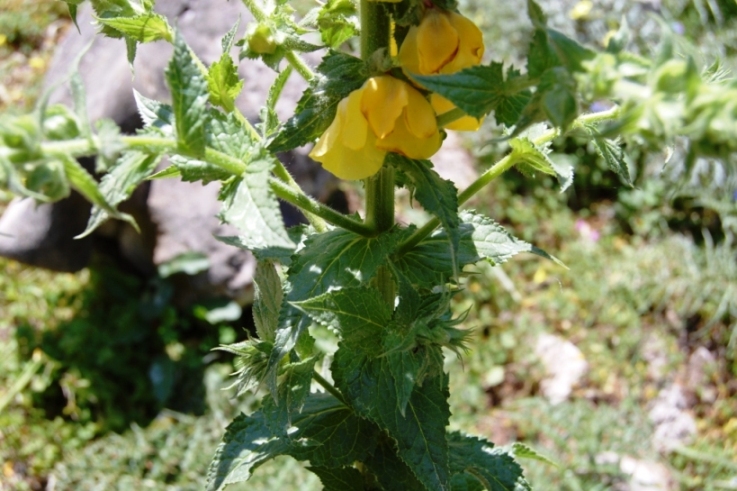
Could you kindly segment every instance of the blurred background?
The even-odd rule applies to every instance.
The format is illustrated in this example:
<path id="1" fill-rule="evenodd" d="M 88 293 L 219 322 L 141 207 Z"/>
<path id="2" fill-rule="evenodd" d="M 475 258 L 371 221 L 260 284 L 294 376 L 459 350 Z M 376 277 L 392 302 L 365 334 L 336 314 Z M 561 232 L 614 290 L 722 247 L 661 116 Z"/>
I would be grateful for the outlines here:
<path id="1" fill-rule="evenodd" d="M 628 141 L 633 187 L 625 187 L 586 141 L 570 138 L 554 142 L 556 157 L 575 162 L 575 183 L 562 194 L 553 178 L 528 178 L 511 170 L 470 205 L 492 216 L 515 234 L 563 260 L 570 270 L 529 255 L 495 268 L 482 264 L 472 269 L 454 307 L 458 315 L 469 312 L 464 325 L 476 333 L 473 349 L 462 361 L 448 355 L 452 398 L 452 427 L 491 439 L 499 446 L 522 441 L 557 464 L 523 460 L 532 487 L 543 490 L 737 490 L 737 182 L 716 162 L 702 161 L 686 174 L 679 147 L 654 152 Z M 127 274 L 112 254 L 96 253 L 91 266 L 75 274 L 49 272 L 0 258 L 0 490 L 201 490 L 207 467 L 226 425 L 236 414 L 256 408 L 256 396 L 234 397 L 229 376 L 233 369 L 231 356 L 211 349 L 244 338 L 251 327 L 250 310 L 224 298 L 201 299 L 184 306 L 174 297 L 177 277 L 198 272 L 196 264 L 170 265 L 149 276 Z M 541 0 L 552 26 L 598 49 L 625 17 L 634 35 L 629 48 L 645 56 L 652 52 L 664 27 L 695 47 L 690 53 L 706 66 L 718 57 L 729 70 L 737 67 L 737 4 L 732 0 L 605 0 L 601 1 Z M 0 0 L 0 111 L 22 112 L 33 107 L 55 44 L 72 25 L 64 3 L 52 0 Z M 522 1 L 462 0 L 461 9 L 484 29 L 488 59 L 521 65 L 531 28 Z M 317 479 L 287 457 L 260 467 L 251 482 L 231 489 L 321 489 Z M 488 142 L 499 132 L 490 117 L 481 132 L 463 138 L 481 170 L 504 154 L 504 146 Z M 12 197 L 0 194 L 0 212 Z"/>

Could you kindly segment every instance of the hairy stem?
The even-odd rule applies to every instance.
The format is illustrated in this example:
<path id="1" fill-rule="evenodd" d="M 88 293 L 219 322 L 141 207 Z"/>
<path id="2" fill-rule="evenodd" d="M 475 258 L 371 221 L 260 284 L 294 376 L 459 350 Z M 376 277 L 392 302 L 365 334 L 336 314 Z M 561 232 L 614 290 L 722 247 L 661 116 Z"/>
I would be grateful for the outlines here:
<path id="1" fill-rule="evenodd" d="M 348 406 L 348 405 L 343 396 L 332 384 L 323 377 L 315 370 L 313 373 L 313 379 L 320 385 L 328 392 L 345 405 Z"/>
<path id="2" fill-rule="evenodd" d="M 365 224 L 377 233 L 386 232 L 394 226 L 395 183 L 394 168 L 384 165 L 377 174 L 365 180 L 366 208 Z M 375 51 L 384 48 L 388 48 L 390 41 L 390 17 L 385 7 L 381 2 L 366 0 L 361 0 L 360 6 L 361 20 L 361 55 L 364 60 L 368 60 Z M 381 267 L 378 272 L 375 280 L 376 285 L 385 301 L 393 307 L 394 303 L 394 284 L 388 269 Z"/>

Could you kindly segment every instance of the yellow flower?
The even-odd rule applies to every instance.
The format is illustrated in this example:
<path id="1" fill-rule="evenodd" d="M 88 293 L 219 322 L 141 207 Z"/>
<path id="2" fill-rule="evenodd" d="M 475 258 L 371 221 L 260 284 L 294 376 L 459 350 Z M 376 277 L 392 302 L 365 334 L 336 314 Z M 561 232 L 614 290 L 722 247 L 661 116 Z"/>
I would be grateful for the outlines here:
<path id="1" fill-rule="evenodd" d="M 431 8 L 426 13 L 419 25 L 411 27 L 400 48 L 398 57 L 404 71 L 410 74 L 430 75 L 435 74 L 450 74 L 475 65 L 479 64 L 484 53 L 484 47 L 482 34 L 478 27 L 467 18 L 454 12 Z M 474 131 L 480 127 L 481 121 L 468 115 L 446 126 L 448 129 Z M 454 108 L 452 103 L 439 95 L 433 94 L 431 101 L 434 108 L 439 115 Z"/>
<path id="2" fill-rule="evenodd" d="M 428 159 L 440 148 L 441 140 L 432 106 L 418 91 L 405 82 L 387 75 L 370 78 L 361 88 L 352 92 L 339 103 L 334 120 L 311 151 L 310 156 L 339 178 L 353 180 L 369 177 L 380 170 L 387 152 L 396 152 L 413 159 Z"/>

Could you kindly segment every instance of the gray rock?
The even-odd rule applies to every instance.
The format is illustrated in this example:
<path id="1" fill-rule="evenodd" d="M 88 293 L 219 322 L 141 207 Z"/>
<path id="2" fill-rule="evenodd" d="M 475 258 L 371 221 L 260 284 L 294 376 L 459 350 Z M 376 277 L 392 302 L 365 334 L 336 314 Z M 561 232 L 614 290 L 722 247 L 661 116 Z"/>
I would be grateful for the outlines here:
<path id="1" fill-rule="evenodd" d="M 535 350 L 545 369 L 546 375 L 541 384 L 541 390 L 544 396 L 553 404 L 558 404 L 568 399 L 575 386 L 579 384 L 589 368 L 587 363 L 582 353 L 574 344 L 560 337 L 548 334 L 541 334 L 538 339 Z"/>
<path id="2" fill-rule="evenodd" d="M 695 419 L 688 411 L 689 404 L 683 389 L 680 385 L 674 384 L 660 391 L 657 398 L 653 401 L 648 415 L 655 428 L 653 436 L 653 446 L 661 452 L 669 452 L 679 446 L 689 443 L 695 437 L 697 430 Z"/>

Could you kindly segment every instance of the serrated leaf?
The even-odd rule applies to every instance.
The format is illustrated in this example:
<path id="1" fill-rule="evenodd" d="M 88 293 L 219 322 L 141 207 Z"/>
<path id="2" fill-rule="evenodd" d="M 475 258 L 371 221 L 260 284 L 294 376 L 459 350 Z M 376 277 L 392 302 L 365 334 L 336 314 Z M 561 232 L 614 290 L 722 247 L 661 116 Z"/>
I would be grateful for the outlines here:
<path id="1" fill-rule="evenodd" d="M 274 434 L 287 436 L 287 430 L 292 426 L 293 420 L 302 410 L 306 399 L 310 392 L 310 385 L 313 377 L 314 369 L 317 358 L 313 357 L 302 361 L 290 364 L 286 366 L 279 385 L 277 397 L 273 398 L 266 397 L 263 401 L 263 410 L 266 419 L 266 423 Z"/>
<path id="2" fill-rule="evenodd" d="M 559 261 L 536 247 L 511 235 L 500 225 L 491 219 L 470 211 L 463 211 L 460 215 L 460 239 L 457 257 L 459 268 L 485 259 L 495 264 L 501 264 L 520 252 L 531 252 L 559 263 Z M 437 230 L 396 261 L 396 266 L 412 284 L 431 289 L 451 277 L 453 266 L 447 254 L 447 237 L 444 230 Z"/>
<path id="3" fill-rule="evenodd" d="M 268 93 L 265 107 L 261 110 L 261 117 L 262 121 L 260 129 L 265 138 L 269 137 L 277 129 L 279 122 L 276 110 L 276 106 L 285 85 L 294 70 L 290 64 L 277 76 L 270 88 Z"/>
<path id="4" fill-rule="evenodd" d="M 307 313 L 313 320 L 330 328 L 337 332 L 347 345 L 355 349 L 376 353 L 381 347 L 379 340 L 383 331 L 391 319 L 391 311 L 389 307 L 375 288 L 345 288 L 340 290 L 328 292 L 301 302 L 291 302 L 294 306 Z"/>
<path id="5" fill-rule="evenodd" d="M 142 43 L 146 43 L 161 40 L 172 42 L 173 38 L 173 32 L 166 18 L 159 14 L 153 12 L 149 12 L 144 14 L 128 17 L 121 17 L 99 18 L 99 22 L 103 25 L 118 31 L 127 38 Z"/>
<path id="6" fill-rule="evenodd" d="M 458 432 L 453 432 L 448 435 L 448 444 L 450 451 L 450 468 L 453 475 L 452 481 L 453 489 L 467 490 L 480 489 L 472 485 L 474 481 L 482 486 L 482 488 L 491 491 L 529 491 L 531 488 L 523 476 L 522 469 L 512 456 L 502 450 L 494 448 L 493 444 L 481 439 L 464 435 Z"/>
<path id="7" fill-rule="evenodd" d="M 331 123 L 335 115 L 338 103 L 353 91 L 361 87 L 368 77 L 366 64 L 360 59 L 343 53 L 330 51 L 317 68 L 317 75 L 303 95 L 299 102 L 294 116 L 285 123 L 283 128 L 269 145 L 269 150 L 276 152 L 287 151 L 311 142 L 321 135 Z"/>
<path id="8" fill-rule="evenodd" d="M 332 371 L 337 387 L 359 414 L 372 420 L 385 430 L 397 442 L 397 454 L 427 488 L 435 490 L 450 490 L 450 475 L 448 465 L 448 448 L 445 436 L 445 429 L 449 421 L 450 411 L 448 402 L 447 375 L 425 379 L 422 386 L 414 386 L 403 417 L 400 411 L 396 389 L 401 380 L 395 380 L 396 371 L 391 370 L 386 359 L 361 356 L 340 345 L 334 359 Z"/>
<path id="9" fill-rule="evenodd" d="M 99 186 L 99 190 L 109 205 L 114 207 L 130 197 L 138 185 L 148 178 L 155 169 L 161 157 L 160 155 L 153 155 L 135 151 L 130 151 L 122 155 L 112 169 L 104 175 Z M 88 235 L 108 219 L 112 217 L 117 217 L 116 214 L 111 214 L 107 208 L 94 205 L 87 226 L 81 236 Z"/>
<path id="10" fill-rule="evenodd" d="M 544 456 L 539 453 L 530 447 L 526 445 L 519 442 L 514 442 L 516 443 L 512 444 L 511 452 L 515 457 L 520 458 L 524 458 L 538 461 L 557 468 L 559 467 L 556 463 Z"/>
<path id="11" fill-rule="evenodd" d="M 70 185 L 96 207 L 102 209 L 108 214 L 113 217 L 128 222 L 138 231 L 138 227 L 132 216 L 118 211 L 108 202 L 103 194 L 98 187 L 97 183 L 87 170 L 82 167 L 79 162 L 69 157 L 62 159 L 65 173 Z M 83 237 L 90 232 L 86 231 L 76 238 Z"/>
<path id="12" fill-rule="evenodd" d="M 177 32 L 174 42 L 174 54 L 165 72 L 167 82 L 171 92 L 173 112 L 175 117 L 175 123 L 177 142 L 180 150 L 193 157 L 198 158 L 204 155 L 206 140 L 205 136 L 206 106 L 209 96 L 207 82 L 191 52 L 180 33 Z"/>
<path id="13" fill-rule="evenodd" d="M 134 96 L 139 114 L 143 122 L 145 127 L 155 128 L 164 136 L 173 136 L 174 114 L 173 108 L 169 105 L 147 98 L 134 89 Z"/>
<path id="14" fill-rule="evenodd" d="M 336 48 L 349 39 L 359 33 L 359 27 L 356 19 L 357 13 L 356 4 L 349 0 L 328 0 L 319 10 L 317 15 L 316 22 L 320 32 L 323 43 L 329 47 Z"/>
<path id="15" fill-rule="evenodd" d="M 91 133 L 89 121 L 87 113 L 86 96 L 84 86 L 80 74 L 75 71 L 70 80 L 70 86 L 73 98 L 74 112 L 77 119 L 80 135 L 87 138 L 90 137 Z"/>
<path id="16" fill-rule="evenodd" d="M 411 469 L 397 456 L 394 442 L 386 438 L 382 438 L 374 451 L 364 463 L 368 468 L 376 477 L 379 483 L 385 491 L 427 491 L 427 489 L 417 478 Z"/>
<path id="17" fill-rule="evenodd" d="M 454 278 L 458 275 L 459 271 L 455 256 L 459 246 L 460 235 L 459 231 L 458 202 L 457 190 L 452 181 L 442 179 L 432 168 L 431 162 L 410 159 L 395 153 L 391 153 L 387 155 L 387 161 L 394 165 L 407 179 L 412 196 L 423 206 L 425 210 L 438 218 L 445 231 L 448 238 L 448 248 Z"/>
<path id="18" fill-rule="evenodd" d="M 308 238 L 302 250 L 293 259 L 287 274 L 289 289 L 287 301 L 282 308 L 275 346 L 270 362 L 270 371 L 269 388 L 273 391 L 276 386 L 276 368 L 281 359 L 293 348 L 302 332 L 309 326 L 310 318 L 290 304 L 309 299 L 334 289 L 358 287 L 371 280 L 396 246 L 398 234 L 392 231 L 371 238 L 363 237 L 348 231 L 337 229 Z"/>
<path id="19" fill-rule="evenodd" d="M 633 185 L 631 180 L 628 162 L 628 158 L 624 150 L 620 145 L 618 140 L 613 140 L 601 137 L 594 137 L 593 142 L 598 154 L 603 158 L 609 168 L 615 172 L 629 187 Z"/>
<path id="20" fill-rule="evenodd" d="M 220 194 L 220 198 L 223 203 L 223 208 L 220 214 L 222 220 L 234 226 L 241 232 L 240 239 L 250 247 L 257 248 L 275 247 L 286 248 L 294 247 L 286 231 L 276 198 L 268 184 L 274 158 L 263 156 L 250 161 L 243 176 L 236 178 L 222 187 Z"/>
<path id="21" fill-rule="evenodd" d="M 211 65 L 209 69 L 207 78 L 210 103 L 214 105 L 219 106 L 230 112 L 235 109 L 235 100 L 240 93 L 243 87 L 244 81 L 239 78 L 236 66 L 228 53 L 223 53 L 220 59 Z"/>
<path id="22" fill-rule="evenodd" d="M 224 114 L 217 110 L 211 109 L 207 111 L 208 116 L 205 127 L 207 146 L 244 162 L 249 162 L 259 154 L 261 150 L 248 131 L 246 131 L 233 113 Z M 228 171 L 206 161 L 175 155 L 170 158 L 171 162 L 177 166 L 183 180 L 189 182 L 201 181 L 205 184 L 212 181 L 224 181 L 233 175 Z"/>
<path id="23" fill-rule="evenodd" d="M 279 314 L 281 307 L 283 295 L 282 283 L 273 263 L 269 261 L 258 261 L 254 277 L 255 298 L 252 310 L 255 325 L 259 338 L 266 341 L 273 342 L 278 324 Z"/>
<path id="24" fill-rule="evenodd" d="M 531 97 L 528 80 L 519 74 L 519 71 L 509 68 L 505 78 L 503 64 L 494 62 L 487 66 L 483 65 L 475 66 L 450 75 L 420 76 L 412 76 L 425 87 L 435 92 L 449 100 L 469 115 L 479 118 L 493 111 L 496 121 L 509 127 L 515 124 Z"/>
<path id="25" fill-rule="evenodd" d="M 563 162 L 556 162 L 551 159 L 549 155 L 550 151 L 548 148 L 535 145 L 529 138 L 524 137 L 520 138 L 513 138 L 508 142 L 513 151 L 513 155 L 519 161 L 518 166 L 523 165 L 527 173 L 533 174 L 537 172 L 555 176 L 559 180 L 561 187 L 562 192 L 572 183 L 573 177 L 573 167 Z"/>
<path id="26" fill-rule="evenodd" d="M 323 491 L 339 491 L 354 490 L 358 491 L 363 489 L 365 485 L 364 476 L 356 468 L 348 467 L 335 468 L 325 467 L 313 467 L 306 468 L 317 475 L 323 485 Z"/>
<path id="27" fill-rule="evenodd" d="M 216 236 L 216 239 L 222 242 L 235 247 L 252 252 L 258 261 L 275 261 L 285 266 L 289 266 L 297 245 L 304 241 L 308 233 L 307 226 L 301 225 L 288 228 L 287 233 L 293 245 L 289 247 L 251 247 L 239 237 L 230 237 Z"/>
<path id="28" fill-rule="evenodd" d="M 241 18 L 239 13 L 238 18 L 232 28 L 225 34 L 221 40 L 221 45 L 223 54 L 229 54 L 233 47 L 236 35 L 240 24 Z"/>

